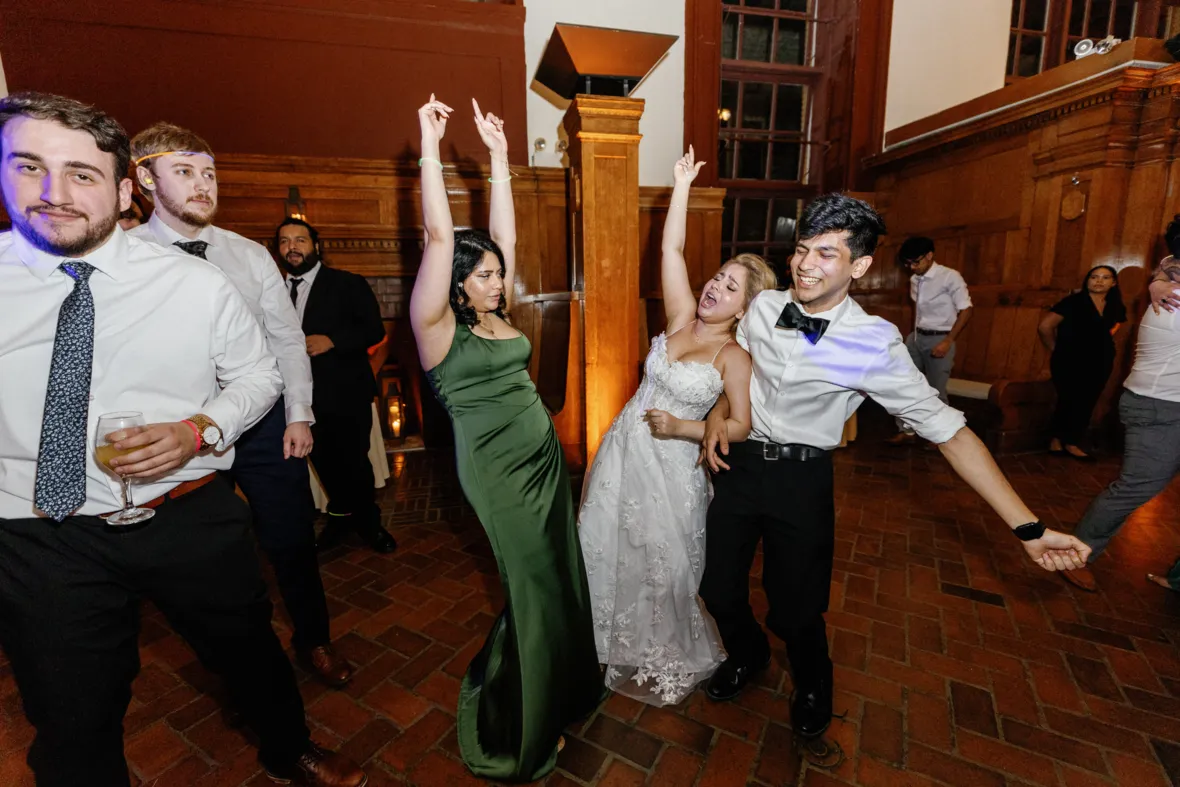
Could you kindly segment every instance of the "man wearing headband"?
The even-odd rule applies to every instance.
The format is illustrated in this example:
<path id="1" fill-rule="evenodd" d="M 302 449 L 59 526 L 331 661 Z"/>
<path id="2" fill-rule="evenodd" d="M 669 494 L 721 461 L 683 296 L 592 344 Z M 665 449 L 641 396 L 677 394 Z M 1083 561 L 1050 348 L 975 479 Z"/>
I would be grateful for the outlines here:
<path id="1" fill-rule="evenodd" d="M 292 645 L 302 661 L 325 683 L 336 688 L 350 681 L 353 668 L 330 645 L 328 610 L 316 555 L 314 525 L 315 513 L 306 458 L 312 447 L 312 376 L 304 336 L 274 260 L 264 246 L 211 224 L 217 209 L 218 186 L 213 151 L 197 134 L 168 123 L 158 123 L 138 134 L 130 144 L 140 187 L 156 206 L 148 223 L 132 230 L 131 235 L 205 259 L 222 270 L 244 297 L 278 361 L 284 387 L 282 398 L 261 421 L 238 439 L 231 475 L 251 504 L 255 532 L 274 569 L 275 578 L 294 627 Z"/>

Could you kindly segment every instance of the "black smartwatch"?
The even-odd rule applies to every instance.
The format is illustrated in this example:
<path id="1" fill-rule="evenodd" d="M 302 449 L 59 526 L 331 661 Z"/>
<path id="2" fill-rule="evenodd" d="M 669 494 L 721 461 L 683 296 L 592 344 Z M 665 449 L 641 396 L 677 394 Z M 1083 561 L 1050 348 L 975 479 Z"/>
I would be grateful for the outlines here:
<path id="1" fill-rule="evenodd" d="M 1040 539 L 1044 534 L 1046 529 L 1044 525 L 1038 521 L 1025 524 L 1011 530 L 1020 540 L 1025 542 Z"/>

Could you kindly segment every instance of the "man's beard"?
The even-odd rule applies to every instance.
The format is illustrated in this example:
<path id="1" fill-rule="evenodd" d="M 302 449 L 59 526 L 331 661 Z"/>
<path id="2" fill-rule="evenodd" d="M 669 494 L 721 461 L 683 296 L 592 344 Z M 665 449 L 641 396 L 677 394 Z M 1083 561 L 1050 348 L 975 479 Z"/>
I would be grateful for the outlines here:
<path id="1" fill-rule="evenodd" d="M 154 197 L 169 213 L 188 226 L 198 229 L 211 225 L 216 212 L 216 205 L 206 214 L 187 207 L 187 201 L 182 204 L 174 201 L 161 191 L 157 190 Z"/>
<path id="2" fill-rule="evenodd" d="M 307 273 L 321 261 L 318 252 L 313 251 L 306 255 L 303 255 L 296 252 L 290 253 L 282 259 L 282 264 L 285 270 L 292 276 L 301 276 Z M 302 258 L 300 262 L 294 263 L 289 260 L 293 255 Z"/>
<path id="3" fill-rule="evenodd" d="M 78 237 L 71 239 L 53 238 L 44 236 L 35 229 L 30 220 L 30 214 L 38 212 L 36 208 L 46 208 L 51 206 L 41 205 L 32 207 L 23 212 L 15 209 L 5 198 L 5 208 L 11 219 L 13 227 L 29 242 L 42 251 L 62 257 L 78 258 L 102 245 L 110 236 L 117 225 L 119 218 L 118 203 L 111 214 L 103 219 L 96 221 L 91 216 L 69 208 L 57 208 L 57 210 L 72 213 L 85 219 L 87 223 L 87 230 Z"/>

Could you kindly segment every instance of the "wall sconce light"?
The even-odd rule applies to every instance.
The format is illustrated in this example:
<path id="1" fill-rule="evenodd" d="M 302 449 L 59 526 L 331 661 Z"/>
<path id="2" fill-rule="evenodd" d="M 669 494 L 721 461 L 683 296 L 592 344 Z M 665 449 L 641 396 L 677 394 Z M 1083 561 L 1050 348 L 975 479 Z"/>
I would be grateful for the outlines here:
<path id="1" fill-rule="evenodd" d="M 722 108 L 718 110 L 718 115 L 719 119 L 723 122 L 729 122 L 732 116 L 731 110 L 727 108 Z"/>
<path id="2" fill-rule="evenodd" d="M 285 208 L 287 216 L 301 220 L 306 221 L 306 213 L 304 204 L 298 187 L 290 186 Z"/>

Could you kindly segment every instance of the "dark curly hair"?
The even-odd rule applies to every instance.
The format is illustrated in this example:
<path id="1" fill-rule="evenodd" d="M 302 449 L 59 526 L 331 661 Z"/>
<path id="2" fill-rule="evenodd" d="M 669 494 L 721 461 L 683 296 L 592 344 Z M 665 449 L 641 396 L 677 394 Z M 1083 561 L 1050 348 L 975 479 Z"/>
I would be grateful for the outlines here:
<path id="1" fill-rule="evenodd" d="M 478 230 L 461 230 L 454 233 L 454 246 L 450 301 L 450 305 L 458 320 L 469 327 L 475 326 L 478 321 L 477 311 L 467 304 L 467 297 L 463 286 L 468 277 L 480 266 L 486 253 L 492 252 L 499 261 L 501 277 L 505 274 L 505 259 L 502 251 L 496 242 L 485 232 Z M 506 297 L 501 293 L 500 303 L 494 313 L 505 320 Z"/>

